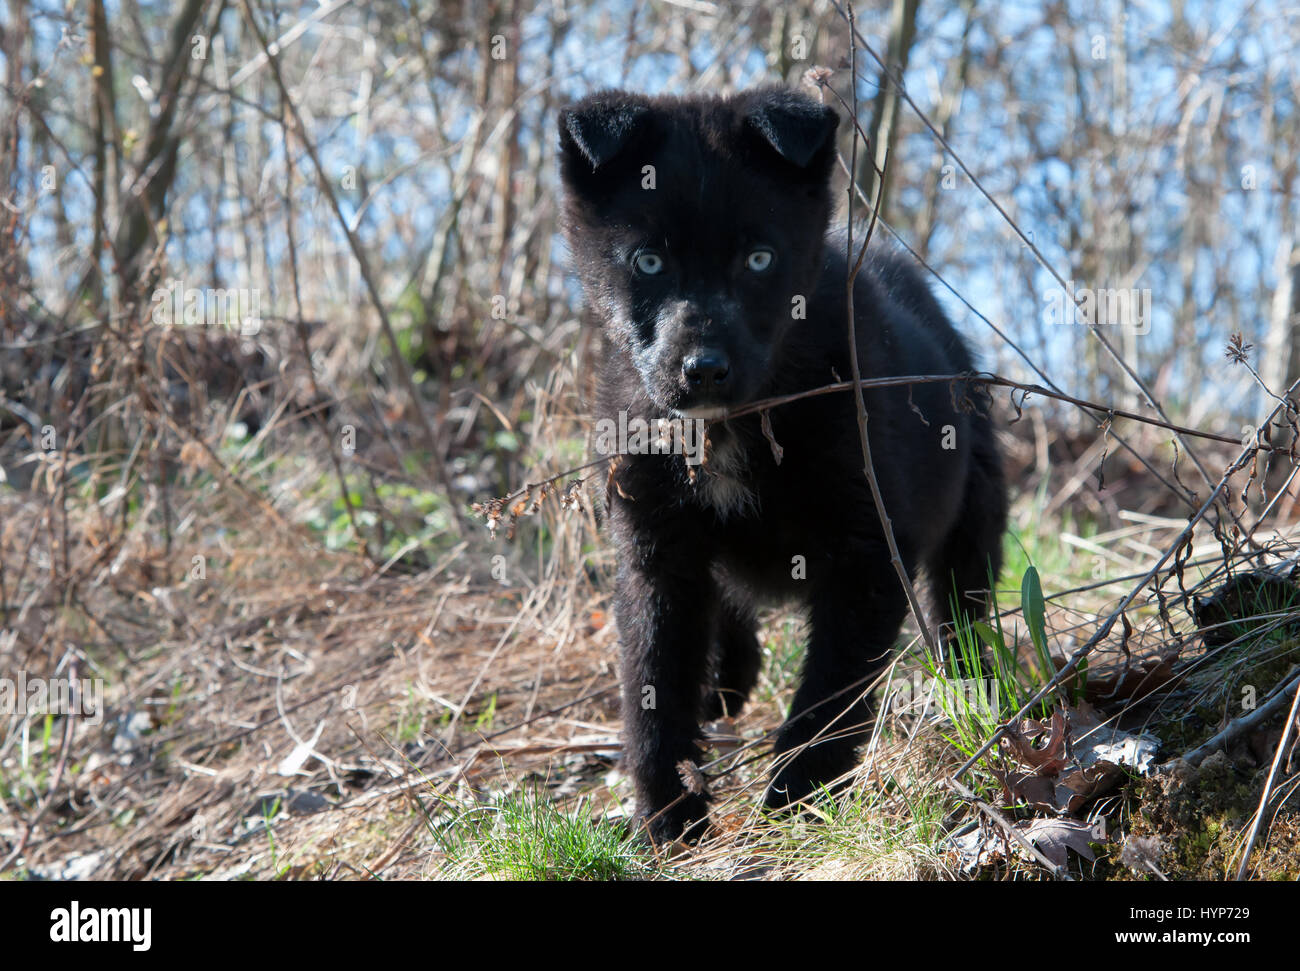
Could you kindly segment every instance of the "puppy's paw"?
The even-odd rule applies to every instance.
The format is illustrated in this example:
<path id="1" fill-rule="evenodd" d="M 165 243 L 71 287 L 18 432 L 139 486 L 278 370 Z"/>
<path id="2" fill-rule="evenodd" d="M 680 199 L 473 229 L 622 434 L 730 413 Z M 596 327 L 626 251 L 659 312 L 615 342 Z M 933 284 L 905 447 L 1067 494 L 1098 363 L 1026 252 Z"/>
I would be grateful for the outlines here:
<path id="1" fill-rule="evenodd" d="M 679 840 L 692 845 L 700 840 L 708 828 L 708 798 L 702 795 L 686 794 L 679 802 L 655 812 L 643 812 L 642 817 L 651 840 L 658 847 L 666 846 Z"/>
<path id="2" fill-rule="evenodd" d="M 809 799 L 817 789 L 805 774 L 788 767 L 779 772 L 770 782 L 764 795 L 764 804 L 767 811 L 773 814 L 784 816 L 795 814 L 801 808 L 799 804 Z"/>
<path id="3" fill-rule="evenodd" d="M 811 772 L 802 760 L 782 768 L 770 781 L 764 797 L 765 808 L 769 814 L 786 817 L 798 814 L 810 819 L 821 818 L 821 812 L 812 810 L 811 805 L 820 799 L 837 797 L 849 787 L 849 781 L 833 771 L 819 771 L 814 766 Z M 833 781 L 826 782 L 827 777 Z"/>

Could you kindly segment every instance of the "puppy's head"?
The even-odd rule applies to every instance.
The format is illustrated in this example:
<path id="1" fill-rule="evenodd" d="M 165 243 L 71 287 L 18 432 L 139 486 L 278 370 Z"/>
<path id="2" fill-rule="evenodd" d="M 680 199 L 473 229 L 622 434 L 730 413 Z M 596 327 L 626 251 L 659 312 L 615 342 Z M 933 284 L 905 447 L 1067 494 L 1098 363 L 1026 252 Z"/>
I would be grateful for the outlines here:
<path id="1" fill-rule="evenodd" d="M 725 98 L 696 97 L 652 99 L 620 91 L 601 91 L 560 113 L 561 174 L 565 187 L 563 227 L 589 302 L 604 322 L 610 337 L 630 354 L 647 394 L 658 408 L 690 417 L 713 417 L 762 395 L 772 381 L 775 349 L 817 281 L 831 208 L 830 181 L 838 116 L 832 109 L 784 88 L 765 88 Z"/>

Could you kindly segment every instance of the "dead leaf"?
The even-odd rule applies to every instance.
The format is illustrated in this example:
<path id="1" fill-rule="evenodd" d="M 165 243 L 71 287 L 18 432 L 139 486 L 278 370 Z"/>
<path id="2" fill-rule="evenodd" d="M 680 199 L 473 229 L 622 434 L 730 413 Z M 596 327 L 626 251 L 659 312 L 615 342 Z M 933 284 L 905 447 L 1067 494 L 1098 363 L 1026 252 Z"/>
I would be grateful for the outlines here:
<path id="1" fill-rule="evenodd" d="M 994 770 L 993 774 L 1003 786 L 1005 800 L 1008 805 L 1017 805 L 1026 804 L 1035 809 L 1053 811 L 1057 810 L 1056 797 L 1056 788 L 1051 778 L 1033 773 Z"/>
<path id="2" fill-rule="evenodd" d="M 782 461 L 784 453 L 784 449 L 776 440 L 772 429 L 769 412 L 765 410 L 761 412 L 761 429 L 771 448 L 775 464 L 779 466 Z"/>
<path id="3" fill-rule="evenodd" d="M 1057 809 L 1064 812 L 1077 813 L 1091 800 L 1107 793 L 1117 786 L 1124 776 L 1123 772 L 1117 765 L 1102 762 L 1087 768 L 1081 768 L 1067 773 L 1059 777 L 1054 794 Z"/>
<path id="4" fill-rule="evenodd" d="M 994 833 L 984 826 L 982 822 L 969 832 L 958 836 L 949 837 L 947 842 L 958 857 L 958 861 L 963 871 L 969 874 L 973 874 L 983 867 L 991 864 L 1004 857 L 1004 849 L 1007 839 L 1004 834 Z"/>
<path id="5" fill-rule="evenodd" d="M 1103 825 L 1099 828 L 1080 820 L 1054 819 L 1017 820 L 1013 825 L 1015 831 L 1027 840 L 1055 866 L 1066 868 L 1068 861 L 1067 850 L 1073 850 L 1088 861 L 1094 861 L 1096 857 L 1089 844 L 1108 840 Z M 947 839 L 948 845 L 955 853 L 963 870 L 972 873 L 1005 857 L 1008 846 L 1016 857 L 1028 860 L 1036 859 L 1021 842 L 982 822 L 979 826 L 968 833 Z"/>
<path id="6" fill-rule="evenodd" d="M 1090 862 L 1095 861 L 1096 857 L 1089 844 L 1097 839 L 1093 826 L 1086 822 L 1068 819 L 1037 819 L 1019 823 L 1015 825 L 1049 861 L 1062 868 L 1067 867 L 1067 850 L 1071 849 Z"/>
<path id="7" fill-rule="evenodd" d="M 1041 774 L 1053 774 L 1066 765 L 1066 720 L 1060 712 L 1053 712 L 1049 723 L 1033 719 L 1024 719 L 1017 725 L 1006 725 L 1004 737 L 1011 755 L 1019 762 L 1036 770 Z M 1040 746 L 1034 744 L 1045 735 L 1048 739 Z"/>
<path id="8" fill-rule="evenodd" d="M 1130 733 L 1104 724 L 1098 711 L 1086 702 L 1075 708 L 1066 707 L 1070 728 L 1071 744 L 1074 756 L 1081 768 L 1087 768 L 1104 762 L 1132 769 L 1143 776 L 1149 773 L 1160 744 L 1160 740 L 1151 735 Z"/>
<path id="9" fill-rule="evenodd" d="M 1256 765 L 1268 765 L 1272 762 L 1282 735 L 1281 726 L 1269 729 L 1256 731 L 1250 734 L 1248 738 L 1249 747 Z"/>
<path id="10" fill-rule="evenodd" d="M 1118 671 L 1100 675 L 1090 669 L 1084 697 L 1094 701 L 1140 700 L 1162 688 L 1174 679 L 1176 673 L 1172 662 L 1177 659 L 1176 655 L 1147 658 L 1125 666 Z"/>
<path id="11" fill-rule="evenodd" d="M 1167 686 L 1176 676 L 1175 664 L 1180 658 L 1180 648 L 1163 645 L 1143 656 L 1135 656 L 1128 645 L 1133 631 L 1125 616 L 1126 626 L 1118 645 L 1100 648 L 1090 657 L 1086 677 L 1077 668 L 1061 681 L 1062 690 L 1073 693 L 1082 689 L 1086 699 L 1093 702 L 1113 703 L 1119 701 L 1140 700 Z M 1065 668 L 1068 658 L 1053 653 L 1051 660 L 1058 673 Z"/>
<path id="12" fill-rule="evenodd" d="M 1077 814 L 1091 801 L 1110 792 L 1124 780 L 1125 768 L 1144 775 L 1151 770 L 1160 742 L 1151 736 L 1134 734 L 1106 725 L 1101 715 L 1085 701 L 1077 707 L 1055 711 L 1049 721 L 1027 720 L 1006 729 L 1004 750 L 1019 766 L 995 771 L 1009 805 L 1026 805 L 1044 812 Z"/>

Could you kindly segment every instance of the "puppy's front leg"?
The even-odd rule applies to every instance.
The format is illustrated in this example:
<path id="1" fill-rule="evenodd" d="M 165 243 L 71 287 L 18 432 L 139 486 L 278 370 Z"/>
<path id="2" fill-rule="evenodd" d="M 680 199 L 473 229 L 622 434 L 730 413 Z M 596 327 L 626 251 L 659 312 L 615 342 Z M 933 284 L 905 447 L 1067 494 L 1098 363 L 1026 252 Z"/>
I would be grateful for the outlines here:
<path id="1" fill-rule="evenodd" d="M 701 754 L 697 744 L 699 707 L 707 666 L 711 608 L 710 579 L 697 551 L 682 550 L 680 556 L 665 556 L 662 544 L 656 543 L 653 551 L 643 549 L 631 556 L 625 547 L 619 566 L 615 608 L 622 644 L 622 667 L 625 765 L 635 782 L 639 815 L 648 820 L 651 836 L 658 842 L 700 837 L 707 822 L 707 798 L 686 790 L 677 767 L 684 759 L 698 764 Z"/>
<path id="2" fill-rule="evenodd" d="M 887 665 L 908 605 L 904 594 L 887 563 L 881 568 L 865 574 L 846 567 L 836 571 L 836 579 L 822 583 L 812 597 L 810 614 L 811 630 L 802 680 L 792 703 L 789 719 L 781 730 L 775 748 L 777 768 L 765 798 L 769 808 L 780 809 L 810 796 L 821 786 L 829 786 L 854 767 L 857 747 L 869 737 L 872 709 L 867 694 L 871 679 Z"/>

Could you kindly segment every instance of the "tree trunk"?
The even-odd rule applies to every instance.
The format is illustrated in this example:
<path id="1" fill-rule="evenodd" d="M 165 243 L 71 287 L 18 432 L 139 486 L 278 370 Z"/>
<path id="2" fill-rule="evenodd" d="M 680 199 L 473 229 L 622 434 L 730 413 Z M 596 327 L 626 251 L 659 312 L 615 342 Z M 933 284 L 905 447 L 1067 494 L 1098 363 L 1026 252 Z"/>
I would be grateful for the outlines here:
<path id="1" fill-rule="evenodd" d="M 880 195 L 880 217 L 889 221 L 890 192 L 892 163 L 883 175 L 883 189 L 879 183 L 881 170 L 892 156 L 897 133 L 900 98 L 897 86 L 889 76 L 903 80 L 915 35 L 919 0 L 893 0 L 889 48 L 885 58 L 887 70 L 881 72 L 878 91 L 873 105 L 873 118 L 869 133 L 872 145 L 860 155 L 856 180 L 872 202 Z"/>

